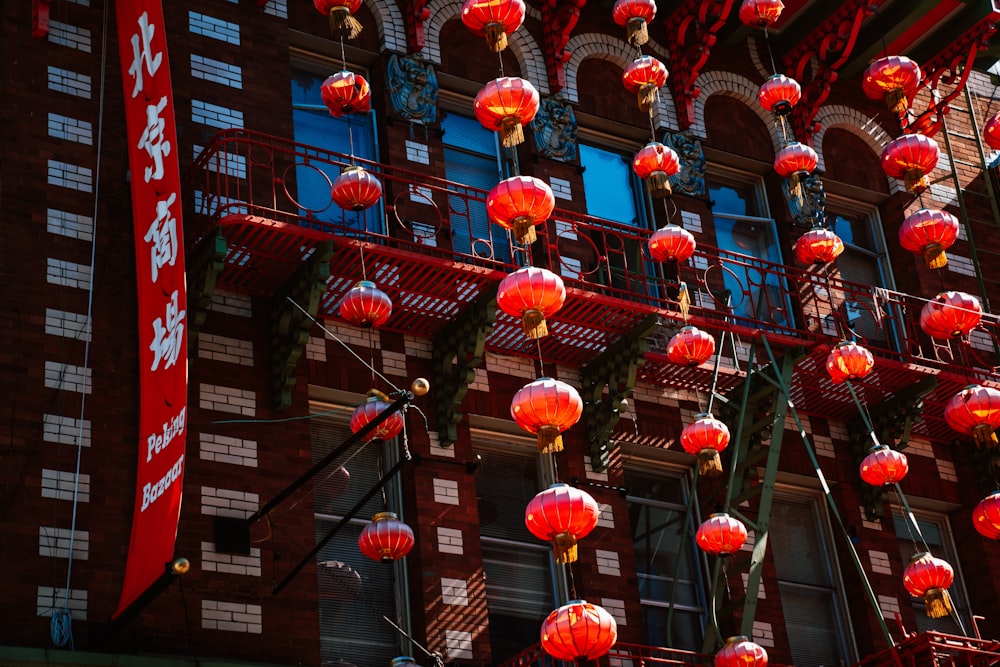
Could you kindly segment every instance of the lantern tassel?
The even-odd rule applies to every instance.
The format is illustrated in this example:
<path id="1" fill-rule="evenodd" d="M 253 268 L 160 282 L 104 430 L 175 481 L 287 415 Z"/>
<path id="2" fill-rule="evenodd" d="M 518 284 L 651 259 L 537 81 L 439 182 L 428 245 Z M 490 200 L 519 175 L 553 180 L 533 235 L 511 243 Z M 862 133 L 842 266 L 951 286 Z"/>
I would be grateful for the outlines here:
<path id="1" fill-rule="evenodd" d="M 704 449 L 698 454 L 699 474 L 703 476 L 715 477 L 721 474 L 723 470 L 719 453 L 713 449 Z"/>
<path id="2" fill-rule="evenodd" d="M 517 241 L 522 244 L 531 244 L 538 238 L 534 226 L 534 220 L 528 216 L 517 216 L 512 222 L 512 230 Z"/>
<path id="3" fill-rule="evenodd" d="M 657 198 L 663 198 L 673 193 L 666 171 L 654 171 L 649 176 L 647 181 L 650 191 L 652 197 Z"/>
<path id="4" fill-rule="evenodd" d="M 522 327 L 525 334 L 531 339 L 537 339 L 548 335 L 548 330 L 546 321 L 544 315 L 541 311 L 534 309 L 528 309 L 522 315 Z"/>
<path id="5" fill-rule="evenodd" d="M 538 452 L 544 454 L 555 453 L 563 451 L 563 443 L 561 433 L 557 427 L 548 425 L 541 426 L 537 434 L 537 446 Z"/>
<path id="6" fill-rule="evenodd" d="M 659 88 L 652 84 L 643 84 L 640 88 L 637 94 L 638 105 L 640 110 L 646 112 L 651 112 L 652 107 L 658 98 Z"/>
<path id="7" fill-rule="evenodd" d="M 499 53 L 508 47 L 508 38 L 502 23 L 496 22 L 490 22 L 484 28 L 484 33 L 487 44 L 492 52 Z"/>
<path id="8" fill-rule="evenodd" d="M 905 114 L 909 106 L 907 97 L 905 93 L 902 89 L 894 89 L 885 94 L 885 101 L 889 109 L 899 115 Z"/>
<path id="9" fill-rule="evenodd" d="M 912 194 L 919 194 L 927 189 L 928 185 L 927 181 L 922 172 L 918 169 L 909 169 L 904 174 L 904 183 L 906 190 Z"/>
<path id="10" fill-rule="evenodd" d="M 923 597 L 926 605 L 927 616 L 931 618 L 942 618 L 950 615 L 952 611 L 952 603 L 947 590 L 939 588 L 932 588 L 925 592 Z"/>
<path id="11" fill-rule="evenodd" d="M 508 116 L 503 119 L 500 126 L 501 142 L 505 148 L 511 148 L 516 146 L 524 141 L 524 135 L 520 119 L 515 116 Z"/>
<path id="12" fill-rule="evenodd" d="M 578 553 L 577 540 L 575 536 L 569 533 L 559 533 L 553 537 L 554 551 L 554 557 L 557 563 L 564 564 L 575 562 L 578 560 Z"/>
<path id="13" fill-rule="evenodd" d="M 350 11 L 345 6 L 338 6 L 331 9 L 329 13 L 329 20 L 331 32 L 335 35 L 342 30 L 344 35 L 347 39 L 354 39 L 359 36 L 363 29 L 361 23 L 351 15 Z"/>
<path id="14" fill-rule="evenodd" d="M 997 435 L 989 425 L 985 424 L 979 424 L 973 430 L 973 438 L 978 447 L 983 448 L 991 448 L 997 446 L 1000 442 Z"/>
<path id="15" fill-rule="evenodd" d="M 939 269 L 947 266 L 947 256 L 943 247 L 937 243 L 933 243 L 923 248 L 923 255 L 927 269 Z"/>
<path id="16" fill-rule="evenodd" d="M 627 41 L 634 46 L 638 47 L 647 43 L 649 38 L 647 24 L 646 20 L 640 17 L 634 17 L 629 19 L 626 25 Z"/>
<path id="17" fill-rule="evenodd" d="M 802 202 L 803 198 L 801 183 L 801 172 L 795 172 L 788 177 L 790 195 L 794 197 L 797 201 Z"/>

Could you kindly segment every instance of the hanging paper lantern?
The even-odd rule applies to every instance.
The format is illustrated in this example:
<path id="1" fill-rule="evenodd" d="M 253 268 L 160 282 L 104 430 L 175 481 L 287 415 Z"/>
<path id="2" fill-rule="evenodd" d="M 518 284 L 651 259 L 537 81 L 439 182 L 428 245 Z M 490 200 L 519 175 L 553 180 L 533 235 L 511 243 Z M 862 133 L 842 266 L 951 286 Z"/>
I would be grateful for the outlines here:
<path id="1" fill-rule="evenodd" d="M 549 335 L 546 319 L 556 313 L 564 304 L 566 297 L 566 290 L 560 276 L 546 269 L 533 267 L 524 267 L 506 276 L 499 285 L 497 295 L 497 305 L 504 312 L 521 320 L 524 332 L 531 340 Z"/>
<path id="2" fill-rule="evenodd" d="M 553 485 L 548 489 L 537 494 L 529 503 L 525 512 L 525 525 L 532 534 L 541 540 L 553 542 L 555 561 L 562 564 L 576 562 L 578 558 L 577 541 L 587 535 L 596 527 L 600 513 L 599 505 L 592 496 L 583 490 L 562 483 Z"/>
<path id="3" fill-rule="evenodd" d="M 773 74 L 761 86 L 758 93 L 758 99 L 762 107 L 778 116 L 788 115 L 801 98 L 801 88 L 797 81 L 782 74 Z"/>
<path id="4" fill-rule="evenodd" d="M 871 449 L 869 454 L 862 461 L 859 471 L 863 481 L 872 486 L 879 487 L 889 484 L 895 484 L 902 480 L 908 472 L 908 460 L 904 454 L 885 445 L 879 445 Z"/>
<path id="5" fill-rule="evenodd" d="M 314 0 L 314 6 L 320 13 L 329 16 L 330 31 L 336 36 L 339 31 L 343 31 L 344 36 L 348 39 L 355 39 L 362 31 L 362 25 L 352 15 L 362 6 L 362 0 Z"/>
<path id="6" fill-rule="evenodd" d="M 382 197 L 382 189 L 381 184 L 375 176 L 360 166 L 349 166 L 344 168 L 340 175 L 333 182 L 331 188 L 331 198 L 336 205 L 345 210 L 358 211 L 367 209 L 374 205 Z"/>
<path id="7" fill-rule="evenodd" d="M 972 436 L 977 445 L 993 446 L 999 441 L 995 432 L 1000 426 L 1000 391 L 991 387 L 970 384 L 954 395 L 945 406 L 944 411 L 945 420 L 954 431 Z"/>
<path id="8" fill-rule="evenodd" d="M 648 30 L 647 25 L 655 16 L 657 7 L 654 0 L 616 0 L 612 10 L 612 18 L 618 25 L 626 28 L 627 41 L 634 46 L 638 47 L 648 42 Z"/>
<path id="9" fill-rule="evenodd" d="M 784 7 L 782 0 L 743 0 L 739 12 L 739 16 L 740 20 L 744 25 L 764 28 L 773 24 L 777 21 Z"/>
<path id="10" fill-rule="evenodd" d="M 710 358 L 715 352 L 715 340 L 710 334 L 693 326 L 685 326 L 671 338 L 667 345 L 667 356 L 670 361 L 677 364 L 692 367 L 699 366 Z"/>
<path id="11" fill-rule="evenodd" d="M 348 70 L 343 70 L 327 78 L 321 86 L 320 91 L 321 99 L 333 117 L 340 117 L 346 114 L 359 113 L 366 113 L 370 111 L 371 91 L 369 84 L 364 77 Z"/>
<path id="12" fill-rule="evenodd" d="M 604 655 L 613 647 L 617 640 L 617 626 L 614 618 L 602 607 L 588 603 L 584 600 L 572 600 L 567 604 L 551 612 L 542 624 L 540 636 L 542 649 L 555 659 L 574 662 L 579 659 L 594 660 Z"/>
<path id="13" fill-rule="evenodd" d="M 412 656 L 400 656 L 392 659 L 391 663 L 391 667 L 421 667 Z"/>
<path id="14" fill-rule="evenodd" d="M 507 47 L 507 36 L 519 28 L 523 23 L 526 12 L 526 6 L 523 0 L 466 0 L 463 5 L 461 17 L 463 22 L 473 33 L 485 38 L 488 46 L 492 52 L 501 52 Z"/>
<path id="15" fill-rule="evenodd" d="M 542 377 L 526 385 L 516 392 L 511 402 L 511 414 L 515 422 L 523 429 L 536 435 L 539 453 L 561 452 L 563 448 L 561 433 L 577 423 L 581 416 L 583 407 L 582 400 L 575 388 L 564 382 L 550 378 Z"/>
<path id="16" fill-rule="evenodd" d="M 984 129 L 984 134 L 983 139 L 990 148 L 994 150 L 1000 150 L 1000 112 L 997 112 L 987 120 Z"/>
<path id="17" fill-rule="evenodd" d="M 649 185 L 651 195 L 655 198 L 661 198 L 672 193 L 669 178 L 680 171 L 680 162 L 679 157 L 673 149 L 658 142 L 651 142 L 637 152 L 633 160 L 634 172 Z"/>
<path id="18" fill-rule="evenodd" d="M 899 244 L 906 250 L 912 253 L 922 253 L 927 267 L 931 269 L 938 269 L 947 265 L 947 256 L 945 252 L 956 241 L 959 230 L 959 220 L 953 215 L 944 211 L 921 208 L 906 218 L 898 231 Z"/>
<path id="19" fill-rule="evenodd" d="M 362 280 L 349 290 L 340 301 L 338 311 L 341 317 L 355 326 L 366 328 L 377 328 L 383 325 L 389 319 L 392 309 L 392 300 L 371 281 Z"/>
<path id="20" fill-rule="evenodd" d="M 952 611 L 952 605 L 947 589 L 952 585 L 954 578 L 954 571 L 949 563 L 926 552 L 914 554 L 905 570 L 903 579 L 905 588 L 913 597 L 922 597 L 925 603 L 927 615 L 932 618 L 938 618 L 948 616 Z"/>
<path id="21" fill-rule="evenodd" d="M 537 90 L 527 80 L 515 77 L 502 77 L 489 82 L 478 93 L 474 102 L 474 110 L 477 120 L 488 130 L 500 132 L 502 145 L 509 148 L 520 144 L 524 139 L 522 126 L 530 122 L 535 116 L 539 108 L 540 100 Z"/>
<path id="22" fill-rule="evenodd" d="M 668 224 L 654 232 L 649 239 L 648 246 L 651 257 L 657 261 L 664 262 L 683 262 L 688 260 L 693 254 L 696 248 L 696 243 L 692 234 L 678 225 Z"/>
<path id="23" fill-rule="evenodd" d="M 704 475 L 713 476 L 720 474 L 723 470 L 719 453 L 728 446 L 730 439 L 730 433 L 728 428 L 725 424 L 708 413 L 699 413 L 694 422 L 685 426 L 681 433 L 680 440 L 682 446 L 687 453 L 698 457 L 699 473 Z"/>
<path id="24" fill-rule="evenodd" d="M 388 396 L 374 389 L 369 391 L 369 395 L 364 403 L 354 409 L 349 424 L 353 434 L 359 431 L 389 407 Z M 365 438 L 364 443 L 373 440 L 387 440 L 397 436 L 402 430 L 404 425 L 402 413 L 397 411 L 385 419 Z"/>
<path id="25" fill-rule="evenodd" d="M 844 245 L 839 236 L 832 231 L 822 227 L 815 227 L 800 237 L 795 243 L 793 249 L 798 261 L 804 264 L 825 264 L 833 261 L 844 251 Z"/>
<path id="26" fill-rule="evenodd" d="M 1000 491 L 995 491 L 981 500 L 974 509 L 972 515 L 973 523 L 976 530 L 987 539 L 996 540 L 1000 539 Z"/>
<path id="27" fill-rule="evenodd" d="M 873 61 L 863 74 L 862 85 L 865 94 L 871 99 L 883 99 L 889 109 L 899 114 L 905 112 L 908 107 L 908 98 L 916 92 L 922 77 L 921 69 L 916 62 L 905 56 L 888 56 Z"/>
<path id="28" fill-rule="evenodd" d="M 377 561 L 387 562 L 397 560 L 407 555 L 412 548 L 415 542 L 413 530 L 406 524 L 399 520 L 395 513 L 387 512 L 382 512 L 374 515 L 371 522 L 364 528 L 358 540 L 359 548 L 365 556 Z"/>
<path id="29" fill-rule="evenodd" d="M 767 667 L 768 659 L 766 651 L 756 643 L 749 641 L 746 636 L 735 636 L 727 639 L 724 647 L 716 654 L 714 663 L 715 667 Z"/>
<path id="30" fill-rule="evenodd" d="M 486 204 L 487 212 L 491 220 L 513 232 L 515 238 L 519 243 L 528 244 L 533 243 L 537 237 L 534 227 L 546 221 L 551 214 L 555 205 L 554 194 L 548 185 L 540 179 L 528 176 L 515 176 L 499 182 L 488 194 Z"/>
<path id="31" fill-rule="evenodd" d="M 939 159 L 939 148 L 934 140 L 922 134 L 906 134 L 886 144 L 881 156 L 881 162 L 884 172 L 891 177 L 903 180 L 906 188 L 909 192 L 916 194 L 925 189 L 927 185 L 925 177 L 936 167 Z"/>
<path id="32" fill-rule="evenodd" d="M 921 311 L 920 318 L 920 326 L 926 334 L 935 339 L 945 339 L 954 338 L 966 335 L 980 323 L 983 314 L 982 307 L 978 298 L 966 293 L 955 291 L 946 291 L 939 294 L 925 304 Z"/>
<path id="33" fill-rule="evenodd" d="M 658 91 L 666 82 L 668 75 L 668 70 L 662 62 L 650 56 L 643 56 L 630 63 L 623 73 L 622 81 L 627 91 L 636 94 L 640 110 L 648 112 L 658 97 Z"/>
<path id="34" fill-rule="evenodd" d="M 831 350 L 827 358 L 826 365 L 830 377 L 834 384 L 840 384 L 845 381 L 864 378 L 870 373 L 874 366 L 874 359 L 870 351 L 855 342 L 842 341 Z"/>
<path id="35" fill-rule="evenodd" d="M 725 513 L 714 513 L 700 525 L 696 532 L 696 542 L 701 549 L 707 553 L 715 555 L 730 555 L 740 550 L 747 538 L 747 529 L 742 522 Z"/>
<path id="36" fill-rule="evenodd" d="M 774 169 L 781 176 L 787 178 L 806 175 L 815 170 L 818 164 L 818 156 L 813 148 L 798 142 L 791 142 L 778 152 L 774 161 Z"/>

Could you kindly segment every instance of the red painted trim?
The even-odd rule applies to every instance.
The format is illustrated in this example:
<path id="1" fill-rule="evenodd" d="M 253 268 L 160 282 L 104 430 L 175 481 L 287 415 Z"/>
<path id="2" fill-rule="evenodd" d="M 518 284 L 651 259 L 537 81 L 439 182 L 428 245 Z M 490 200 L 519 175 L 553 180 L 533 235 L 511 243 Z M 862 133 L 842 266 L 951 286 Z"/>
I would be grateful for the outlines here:
<path id="1" fill-rule="evenodd" d="M 49 12 L 50 0 L 32 0 L 32 37 L 38 39 L 43 39 L 47 37 L 50 25 L 49 18 Z"/>
<path id="2" fill-rule="evenodd" d="M 929 32 L 955 10 L 965 5 L 958 0 L 940 0 L 935 6 L 899 37 L 887 46 L 885 55 L 898 55 L 906 52 L 908 48 Z"/>

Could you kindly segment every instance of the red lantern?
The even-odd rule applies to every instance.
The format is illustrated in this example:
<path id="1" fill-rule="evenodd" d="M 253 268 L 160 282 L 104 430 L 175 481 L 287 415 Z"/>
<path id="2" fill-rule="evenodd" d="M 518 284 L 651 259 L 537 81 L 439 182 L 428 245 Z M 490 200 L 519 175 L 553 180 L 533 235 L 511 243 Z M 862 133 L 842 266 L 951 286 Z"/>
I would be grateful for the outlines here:
<path id="1" fill-rule="evenodd" d="M 956 241 L 959 230 L 959 221 L 955 216 L 944 211 L 921 208 L 905 219 L 899 230 L 898 236 L 900 244 L 904 249 L 912 253 L 922 253 L 927 267 L 932 270 L 947 266 L 947 256 L 945 252 Z"/>
<path id="2" fill-rule="evenodd" d="M 349 290 L 341 300 L 338 309 L 341 317 L 355 326 L 366 328 L 382 326 L 390 317 L 392 309 L 392 301 L 384 292 L 379 289 L 374 282 L 362 280 Z"/>
<path id="3" fill-rule="evenodd" d="M 362 31 L 362 26 L 352 15 L 362 6 L 362 0 L 314 0 L 314 6 L 320 13 L 328 16 L 331 32 L 335 34 L 342 29 L 347 39 L 355 39 Z"/>
<path id="4" fill-rule="evenodd" d="M 543 377 L 522 387 L 514 396 L 511 405 L 511 414 L 514 420 L 522 429 L 537 435 L 538 450 L 542 453 L 560 452 L 563 448 L 561 433 L 578 422 L 582 413 L 583 405 L 578 392 L 569 384 L 551 378 Z"/>
<path id="5" fill-rule="evenodd" d="M 343 70 L 327 78 L 321 86 L 320 91 L 321 98 L 332 116 L 337 117 L 353 113 L 366 113 L 370 111 L 371 91 L 369 84 L 364 77 L 348 70 Z"/>
<path id="6" fill-rule="evenodd" d="M 758 93 L 758 100 L 764 108 L 778 116 L 784 116 L 790 113 L 801 97 L 801 88 L 797 81 L 782 74 L 773 74 L 761 86 Z"/>
<path id="7" fill-rule="evenodd" d="M 345 210 L 360 211 L 371 207 L 382 197 L 382 186 L 377 178 L 366 170 L 359 166 L 349 166 L 344 168 L 342 172 L 334 181 L 331 188 L 331 198 L 336 205 Z"/>
<path id="8" fill-rule="evenodd" d="M 542 624 L 540 636 L 542 649 L 553 658 L 575 663 L 577 659 L 594 660 L 606 654 L 617 641 L 617 625 L 611 614 L 601 607 L 582 600 L 574 600 L 551 612 Z"/>
<path id="9" fill-rule="evenodd" d="M 637 94 L 638 105 L 641 111 L 649 111 L 657 99 L 659 90 L 666 82 L 668 75 L 668 70 L 662 62 L 650 56 L 643 56 L 630 63 L 623 73 L 622 81 L 627 91 Z"/>
<path id="10" fill-rule="evenodd" d="M 524 267 L 506 276 L 499 285 L 497 295 L 497 305 L 507 314 L 521 319 L 524 332 L 531 340 L 549 335 L 546 319 L 556 313 L 565 304 L 566 292 L 562 279 L 556 274 L 546 269 L 533 267 Z"/>
<path id="11" fill-rule="evenodd" d="M 899 114 L 905 112 L 909 105 L 908 98 L 916 92 L 922 77 L 921 70 L 916 62 L 904 56 L 890 56 L 874 60 L 863 73 L 862 86 L 865 93 L 870 99 L 883 99 L 889 109 Z"/>
<path id="12" fill-rule="evenodd" d="M 959 291 L 947 291 L 939 294 L 933 299 L 927 302 L 921 310 L 920 319 L 920 326 L 926 334 L 935 339 L 945 339 L 954 338 L 966 335 L 980 323 L 983 313 L 980 301 L 974 296 Z"/>
<path id="13" fill-rule="evenodd" d="M 537 236 L 534 226 L 545 222 L 551 214 L 555 205 L 553 192 L 543 180 L 529 176 L 515 176 L 499 182 L 488 194 L 486 204 L 489 218 L 506 229 L 510 229 L 519 243 L 529 244 L 534 242 Z"/>
<path id="14" fill-rule="evenodd" d="M 1000 491 L 994 491 L 978 503 L 974 509 L 972 515 L 974 526 L 978 532 L 988 539 L 995 540 L 1000 539 Z"/>
<path id="15" fill-rule="evenodd" d="M 364 528 L 358 540 L 359 548 L 365 556 L 377 561 L 387 562 L 397 560 L 407 555 L 412 548 L 415 542 L 413 530 L 406 524 L 399 520 L 396 514 L 389 512 L 382 512 L 374 515 L 371 522 Z"/>
<path id="16" fill-rule="evenodd" d="M 648 32 L 647 25 L 654 17 L 657 9 L 654 0 L 616 0 L 612 10 L 612 18 L 619 26 L 626 27 L 627 41 L 637 48 L 648 41 Z"/>
<path id="17" fill-rule="evenodd" d="M 677 364 L 692 367 L 699 366 L 710 358 L 715 352 L 715 340 L 710 334 L 693 326 L 685 326 L 671 338 L 667 345 L 667 356 L 670 361 Z"/>
<path id="18" fill-rule="evenodd" d="M 584 491 L 565 484 L 554 484 L 548 489 L 537 494 L 529 503 L 525 512 L 525 524 L 529 531 L 540 540 L 553 542 L 555 562 L 564 564 L 578 561 L 577 541 L 587 535 L 596 527 L 600 513 L 599 505 L 592 496 Z"/>
<path id="19" fill-rule="evenodd" d="M 389 407 L 388 396 L 374 389 L 369 391 L 369 395 L 364 403 L 356 407 L 352 414 L 349 424 L 353 433 L 357 433 Z M 402 431 L 404 424 L 401 412 L 396 411 L 384 420 L 365 438 L 364 443 L 375 439 L 382 440 L 390 439 L 396 436 Z"/>
<path id="20" fill-rule="evenodd" d="M 1000 150 L 1000 112 L 997 112 L 987 120 L 984 130 L 984 141 L 994 150 Z"/>
<path id="21" fill-rule="evenodd" d="M 826 363 L 827 370 L 834 384 L 840 384 L 845 381 L 864 378 L 870 373 L 874 366 L 874 359 L 870 351 L 855 342 L 841 342 L 829 352 Z"/>
<path id="22" fill-rule="evenodd" d="M 903 580 L 905 588 L 913 597 L 923 597 L 926 607 L 927 615 L 932 618 L 938 618 L 948 616 L 952 610 L 951 601 L 947 589 L 952 585 L 954 578 L 954 571 L 949 563 L 926 552 L 914 554 L 905 570 Z"/>
<path id="23" fill-rule="evenodd" d="M 474 102 L 474 110 L 477 120 L 488 130 L 500 132 L 502 145 L 509 148 L 520 144 L 524 139 L 522 126 L 530 122 L 535 116 L 539 108 L 540 100 L 538 92 L 527 80 L 515 77 L 502 77 L 489 82 L 478 93 Z"/>
<path id="24" fill-rule="evenodd" d="M 859 470 L 861 478 L 869 485 L 879 487 L 889 484 L 895 484 L 902 480 L 908 472 L 908 460 L 904 454 L 885 445 L 879 445 L 871 449 L 869 454 L 863 459 Z"/>
<path id="25" fill-rule="evenodd" d="M 823 264 L 832 262 L 844 251 L 844 245 L 838 235 L 828 229 L 820 227 L 815 227 L 798 238 L 793 248 L 798 261 L 804 264 Z"/>
<path id="26" fill-rule="evenodd" d="M 715 513 L 700 525 L 696 533 L 696 541 L 699 547 L 707 553 L 715 555 L 730 555 L 740 550 L 747 538 L 747 529 L 742 522 L 725 513 Z"/>
<path id="27" fill-rule="evenodd" d="M 746 636 L 735 636 L 727 639 L 724 647 L 716 654 L 714 663 L 715 667 L 767 667 L 768 659 L 766 651 L 756 643 L 749 641 Z"/>
<path id="28" fill-rule="evenodd" d="M 634 171 L 639 177 L 647 182 L 652 196 L 656 198 L 661 198 L 672 193 L 669 178 L 680 171 L 680 164 L 679 157 L 673 149 L 658 142 L 651 142 L 635 154 L 633 162 Z"/>
<path id="29" fill-rule="evenodd" d="M 648 242 L 649 251 L 652 258 L 661 262 L 683 262 L 688 260 L 693 254 L 696 248 L 696 243 L 692 234 L 680 226 L 668 224 L 652 234 Z"/>
<path id="30" fill-rule="evenodd" d="M 526 6 L 523 0 L 467 0 L 463 3 L 461 18 L 466 27 L 479 36 L 484 37 L 491 51 L 499 52 L 507 48 L 507 35 L 518 29 L 523 23 L 526 12 Z"/>
<path id="31" fill-rule="evenodd" d="M 787 145 L 778 152 L 774 161 L 774 169 L 781 176 L 787 178 L 806 175 L 815 170 L 818 164 L 818 156 L 812 148 L 799 142 L 794 142 Z"/>
<path id="32" fill-rule="evenodd" d="M 739 16 L 740 20 L 744 25 L 764 28 L 775 23 L 779 18 L 784 6 L 782 0 L 743 0 L 739 12 Z"/>
<path id="33" fill-rule="evenodd" d="M 972 436 L 977 445 L 992 446 L 998 442 L 996 431 L 1000 426 L 1000 391 L 994 388 L 977 385 L 968 385 L 952 397 L 944 408 L 944 417 L 949 426 L 957 432 Z"/>
<path id="34" fill-rule="evenodd" d="M 719 453 L 728 446 L 730 439 L 730 433 L 728 428 L 725 424 L 708 413 L 697 414 L 696 420 L 684 427 L 681 433 L 680 440 L 682 446 L 687 453 L 698 457 L 699 469 L 700 474 L 711 476 L 721 474 L 722 468 Z"/>
<path id="35" fill-rule="evenodd" d="M 909 192 L 917 194 L 927 188 L 925 176 L 935 168 L 939 159 L 939 149 L 936 142 L 922 134 L 906 134 L 886 144 L 881 156 L 881 162 L 884 172 L 891 177 L 903 180 L 906 188 Z"/>

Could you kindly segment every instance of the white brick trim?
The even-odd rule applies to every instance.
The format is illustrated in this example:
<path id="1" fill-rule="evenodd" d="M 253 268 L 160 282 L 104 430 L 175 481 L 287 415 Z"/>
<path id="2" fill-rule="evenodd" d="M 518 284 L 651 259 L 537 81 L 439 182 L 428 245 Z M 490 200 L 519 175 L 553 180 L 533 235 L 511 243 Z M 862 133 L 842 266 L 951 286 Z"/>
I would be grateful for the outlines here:
<path id="1" fill-rule="evenodd" d="M 775 152 L 783 146 L 783 139 L 780 131 L 769 112 L 762 107 L 758 100 L 759 85 L 739 74 L 718 70 L 714 70 L 700 73 L 694 86 L 702 92 L 694 101 L 694 121 L 690 129 L 692 133 L 703 139 L 707 139 L 707 132 L 705 116 L 705 109 L 707 101 L 712 95 L 719 94 L 734 98 L 742 102 L 758 116 L 769 132 Z"/>

